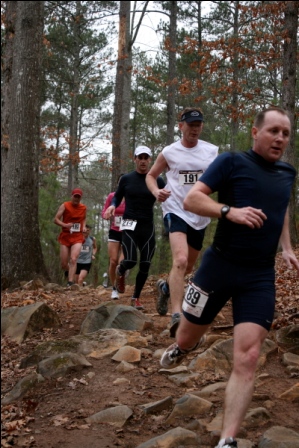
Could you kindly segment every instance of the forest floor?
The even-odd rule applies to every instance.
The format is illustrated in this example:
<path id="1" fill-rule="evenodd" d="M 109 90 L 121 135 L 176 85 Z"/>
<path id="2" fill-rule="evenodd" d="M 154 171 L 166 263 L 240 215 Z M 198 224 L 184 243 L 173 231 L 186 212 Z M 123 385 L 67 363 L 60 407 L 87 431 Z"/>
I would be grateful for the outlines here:
<path id="1" fill-rule="evenodd" d="M 174 402 L 188 392 L 192 392 L 217 381 L 227 381 L 211 372 L 195 382 L 194 387 L 191 391 L 174 385 L 167 376 L 159 373 L 159 360 L 151 356 L 157 349 L 166 348 L 174 341 L 163 333 L 170 321 L 170 314 L 162 317 L 156 313 L 155 304 L 156 290 L 155 285 L 157 278 L 151 276 L 146 283 L 141 300 L 146 309 L 144 311 L 154 321 L 154 329 L 144 335 L 151 335 L 147 348 L 152 351 L 143 356 L 137 368 L 129 373 L 121 374 L 116 370 L 117 364 L 110 356 L 103 359 L 88 359 L 93 366 L 78 372 L 73 372 L 64 377 L 47 380 L 36 388 L 30 390 L 22 400 L 2 407 L 2 440 L 1 447 L 17 446 L 43 448 L 101 448 L 119 446 L 127 448 L 136 448 L 139 444 L 173 429 L 164 423 L 169 411 L 163 411 L 156 415 L 145 415 L 139 405 L 160 400 L 169 396 L 173 397 Z M 62 323 L 59 329 L 45 329 L 40 333 L 18 345 L 6 337 L 2 337 L 2 397 L 15 386 L 18 380 L 32 372 L 35 368 L 19 369 L 20 362 L 39 344 L 47 340 L 63 340 L 79 334 L 81 325 L 89 311 L 110 299 L 111 289 L 107 289 L 99 295 L 99 289 L 86 287 L 84 294 L 64 288 L 62 292 L 45 293 L 41 290 L 33 291 L 15 290 L 11 292 L 4 291 L 2 295 L 2 307 L 21 306 L 42 300 L 58 313 Z M 281 361 L 282 352 L 279 348 L 275 353 L 271 354 L 265 366 L 268 378 L 259 389 L 258 393 L 272 401 L 271 420 L 266 426 L 248 429 L 242 437 L 256 444 L 266 429 L 275 425 L 284 426 L 298 431 L 298 403 L 291 403 L 278 398 L 278 396 L 299 381 L 290 377 Z M 294 271 L 290 271 L 285 268 L 280 255 L 277 255 L 277 294 L 276 317 L 269 337 L 274 340 L 275 330 L 288 325 L 299 323 L 299 279 Z M 134 414 L 124 427 L 118 428 L 108 425 L 91 425 L 86 423 L 86 417 L 117 404 L 124 404 L 131 408 Z M 232 325 L 231 306 L 229 302 L 223 309 L 221 320 L 215 319 L 210 330 L 210 334 L 225 334 L 231 336 L 233 332 Z M 222 409 L 223 401 L 216 402 L 205 418 L 210 420 Z M 128 286 L 118 303 L 129 305 L 133 287 Z M 117 378 L 126 376 L 130 381 L 116 386 L 114 382 Z M 263 401 L 252 402 L 251 407 L 259 407 Z M 92 379 L 85 375 L 89 372 L 96 373 Z M 180 425 L 186 427 L 188 419 Z M 296 252 L 299 258 L 299 248 Z M 205 446 L 212 446 L 205 442 Z"/>

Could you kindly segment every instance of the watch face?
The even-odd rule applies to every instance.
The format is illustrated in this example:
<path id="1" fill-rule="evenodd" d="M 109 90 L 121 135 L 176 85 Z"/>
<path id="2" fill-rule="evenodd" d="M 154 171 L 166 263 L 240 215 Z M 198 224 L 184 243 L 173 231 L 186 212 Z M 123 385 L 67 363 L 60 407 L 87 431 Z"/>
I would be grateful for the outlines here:
<path id="1" fill-rule="evenodd" d="M 222 217 L 225 217 L 228 212 L 229 212 L 230 208 L 230 207 L 226 205 L 222 207 L 221 211 Z"/>

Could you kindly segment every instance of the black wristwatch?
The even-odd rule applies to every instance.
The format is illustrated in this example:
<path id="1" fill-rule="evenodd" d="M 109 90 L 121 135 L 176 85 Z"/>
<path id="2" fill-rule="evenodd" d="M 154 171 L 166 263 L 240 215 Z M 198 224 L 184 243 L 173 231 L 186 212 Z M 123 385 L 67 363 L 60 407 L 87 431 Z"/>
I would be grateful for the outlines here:
<path id="1" fill-rule="evenodd" d="M 228 214 L 230 210 L 230 206 L 226 205 L 224 205 L 221 209 L 221 218 L 224 219 L 225 219 L 227 214 Z"/>

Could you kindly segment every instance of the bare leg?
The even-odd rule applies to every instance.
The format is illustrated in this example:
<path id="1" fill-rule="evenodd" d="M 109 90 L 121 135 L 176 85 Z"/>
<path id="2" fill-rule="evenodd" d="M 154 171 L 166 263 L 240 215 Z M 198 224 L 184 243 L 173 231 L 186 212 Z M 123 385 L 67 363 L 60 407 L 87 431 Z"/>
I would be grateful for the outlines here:
<path id="1" fill-rule="evenodd" d="M 82 245 L 82 243 L 75 243 L 75 244 L 71 246 L 70 252 L 69 269 L 69 275 L 68 280 L 74 282 L 76 270 L 77 268 L 77 260 L 81 251 Z"/>
<path id="2" fill-rule="evenodd" d="M 184 291 L 184 278 L 187 265 L 188 251 L 188 247 L 186 239 L 186 234 L 179 232 L 169 233 L 169 238 L 171 247 L 173 264 L 172 262 L 172 268 L 169 275 L 169 283 L 170 295 L 171 301 L 172 313 L 181 313 L 182 299 Z"/>
<path id="3" fill-rule="evenodd" d="M 64 271 L 68 271 L 69 269 L 69 262 L 70 252 L 70 248 L 64 245 L 60 245 L 60 256 L 61 266 Z"/>
<path id="4" fill-rule="evenodd" d="M 109 267 L 109 276 L 110 282 L 114 287 L 115 281 L 115 272 L 116 268 L 119 263 L 120 242 L 115 242 L 109 241 L 108 244 Z"/>
<path id="5" fill-rule="evenodd" d="M 199 256 L 200 252 L 200 251 L 197 250 L 188 245 L 188 255 L 187 266 L 185 274 L 186 275 L 191 273 Z"/>
<path id="6" fill-rule="evenodd" d="M 84 281 L 88 274 L 88 271 L 86 270 L 82 270 L 82 268 L 78 277 L 78 283 L 81 287 L 83 285 L 83 281 Z"/>
<path id="7" fill-rule="evenodd" d="M 234 366 L 226 388 L 225 397 L 223 425 L 221 438 L 232 437 L 236 437 L 251 401 L 254 388 L 255 373 L 262 343 L 265 339 L 268 333 L 266 329 L 254 323 L 243 323 L 237 325 L 234 330 Z"/>
<path id="8" fill-rule="evenodd" d="M 184 293 L 184 278 L 188 268 L 188 272 L 191 272 L 198 256 L 199 252 L 189 247 L 187 243 L 187 235 L 181 232 L 169 233 L 169 238 L 171 247 L 173 263 L 169 276 L 169 285 L 172 309 L 172 313 L 181 313 L 182 301 Z"/>
<path id="9" fill-rule="evenodd" d="M 182 315 L 179 326 L 176 333 L 176 341 L 181 350 L 187 350 L 195 346 L 196 344 L 208 329 L 210 325 L 197 325 L 190 322 Z"/>

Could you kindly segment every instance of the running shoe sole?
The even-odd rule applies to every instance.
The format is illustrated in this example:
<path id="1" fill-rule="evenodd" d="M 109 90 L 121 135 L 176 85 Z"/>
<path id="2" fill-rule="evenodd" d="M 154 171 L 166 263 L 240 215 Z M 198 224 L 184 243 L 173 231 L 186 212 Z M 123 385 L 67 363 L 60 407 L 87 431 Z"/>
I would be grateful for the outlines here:
<path id="1" fill-rule="evenodd" d="M 159 295 L 156 302 L 156 309 L 159 315 L 163 316 L 167 314 L 168 310 L 168 302 L 170 295 L 163 292 L 162 287 L 164 283 L 164 280 L 160 279 L 159 279 L 156 284 L 158 293 Z"/>

